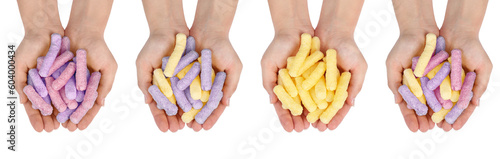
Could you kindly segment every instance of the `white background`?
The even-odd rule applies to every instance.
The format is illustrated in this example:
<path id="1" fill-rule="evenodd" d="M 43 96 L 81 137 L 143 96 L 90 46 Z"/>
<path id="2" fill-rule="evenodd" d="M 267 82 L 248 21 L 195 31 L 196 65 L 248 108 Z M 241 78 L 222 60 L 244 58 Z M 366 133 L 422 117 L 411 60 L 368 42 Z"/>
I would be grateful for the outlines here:
<path id="1" fill-rule="evenodd" d="M 321 132 L 311 127 L 300 133 L 287 133 L 280 126 L 273 106 L 269 102 L 268 95 L 262 87 L 260 61 L 262 55 L 274 36 L 274 32 L 266 0 L 240 0 L 230 35 L 231 42 L 242 60 L 244 66 L 239 86 L 231 101 L 231 106 L 227 109 L 214 127 L 208 131 L 195 132 L 187 127 L 176 133 L 163 133 L 159 131 L 154 122 L 148 106 L 144 104 L 142 95 L 136 85 L 135 58 L 148 38 L 149 32 L 141 1 L 115 0 L 105 35 L 105 40 L 117 60 L 119 67 L 113 89 L 107 98 L 106 103 L 92 123 L 86 130 L 71 133 L 62 127 L 50 133 L 38 133 L 33 130 L 22 105 L 17 107 L 18 123 L 18 132 L 17 152 L 11 152 L 6 149 L 7 109 L 5 105 L 1 107 L 0 131 L 3 139 L 0 150 L 0 158 L 66 158 L 70 155 L 77 155 L 83 158 L 138 158 L 142 157 L 205 158 L 318 158 L 322 157 L 359 158 L 392 158 L 396 159 L 411 158 L 500 158 L 500 128 L 499 121 L 500 69 L 495 64 L 489 88 L 481 100 L 481 106 L 476 110 L 462 130 L 445 133 L 437 127 L 426 133 L 413 133 L 408 130 L 390 91 L 387 86 L 385 63 L 386 56 L 399 36 L 397 23 L 390 0 L 366 0 L 356 31 L 356 40 L 368 63 L 369 67 L 364 86 L 356 101 L 356 106 L 352 108 L 343 122 L 336 130 Z M 494 64 L 500 63 L 500 56 L 498 50 L 500 0 L 490 0 L 479 38 Z M 1 50 L 7 52 L 7 43 L 19 44 L 24 34 L 23 27 L 19 14 L 16 1 L 10 0 L 1 3 Z M 442 25 L 447 1 L 441 0 L 434 0 L 434 9 L 438 25 Z M 62 22 L 65 26 L 68 21 L 71 5 L 71 0 L 59 0 L 59 8 Z M 188 26 L 193 22 L 196 5 L 195 0 L 184 0 L 184 8 Z M 3 64 L 0 70 L 1 78 L 2 101 L 6 99 L 6 54 L 2 52 L 1 60 Z M 309 5 L 312 24 L 317 24 L 322 1 L 310 0 Z M 99 125 L 111 123 L 111 130 L 103 129 Z"/>

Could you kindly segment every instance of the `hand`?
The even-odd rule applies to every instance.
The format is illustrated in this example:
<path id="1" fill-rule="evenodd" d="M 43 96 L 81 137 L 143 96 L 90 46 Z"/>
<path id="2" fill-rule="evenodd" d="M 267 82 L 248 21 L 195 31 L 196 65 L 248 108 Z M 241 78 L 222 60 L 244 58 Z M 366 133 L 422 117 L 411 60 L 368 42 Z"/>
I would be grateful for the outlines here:
<path id="1" fill-rule="evenodd" d="M 69 120 L 61 125 L 66 128 L 70 131 L 74 131 L 77 127 L 79 130 L 83 130 L 87 128 L 97 114 L 101 107 L 104 106 L 106 96 L 110 91 L 112 87 L 117 69 L 117 64 L 113 56 L 107 46 L 102 35 L 91 32 L 79 32 L 72 29 L 68 27 L 65 32 L 65 35 L 69 37 L 71 42 L 70 49 L 72 52 L 76 52 L 77 49 L 85 49 L 87 52 L 87 65 L 91 73 L 97 71 L 102 74 L 98 89 L 98 96 L 96 101 L 94 105 L 87 113 L 78 124 L 74 124 Z"/>
<path id="2" fill-rule="evenodd" d="M 239 80 L 242 69 L 242 64 L 237 54 L 233 48 L 229 40 L 228 36 L 221 34 L 210 34 L 215 32 L 198 31 L 197 26 L 193 26 L 190 32 L 191 36 L 195 37 L 196 43 L 196 49 L 199 53 L 203 49 L 210 49 L 212 52 L 212 64 L 214 68 L 215 72 L 224 71 L 227 75 L 224 85 L 223 90 L 223 97 L 220 104 L 218 106 L 207 119 L 204 124 L 200 124 L 194 121 L 194 120 L 186 125 L 196 131 L 203 129 L 208 130 L 212 128 L 219 118 L 223 112 L 226 107 L 230 105 L 230 99 L 233 94 L 236 90 Z"/>
<path id="3" fill-rule="evenodd" d="M 32 108 L 32 103 L 28 99 L 24 93 L 23 89 L 27 84 L 27 78 L 29 69 L 36 68 L 37 61 L 36 59 L 41 56 L 45 56 L 49 47 L 51 43 L 51 33 L 58 33 L 63 35 L 64 31 L 61 25 L 60 27 L 42 28 L 36 30 L 30 31 L 26 31 L 24 38 L 19 46 L 16 51 L 15 64 L 15 87 L 20 99 L 20 103 L 24 105 L 25 109 L 33 128 L 38 132 L 45 130 L 46 132 L 50 132 L 55 129 L 59 128 L 60 123 L 55 119 L 58 113 L 56 108 L 51 116 L 42 116 L 38 110 Z"/>
<path id="4" fill-rule="evenodd" d="M 487 88 L 487 87 L 492 69 L 492 63 L 480 42 L 477 34 L 469 34 L 466 32 L 453 32 L 446 29 L 441 29 L 441 34 L 446 40 L 447 51 L 451 52 L 452 49 L 460 49 L 462 52 L 462 66 L 466 72 L 472 71 L 476 73 L 477 75 L 473 88 L 473 97 L 469 105 L 458 118 L 455 123 L 450 125 L 449 123 L 442 121 L 436 125 L 446 131 L 453 129 L 458 130 L 462 128 L 472 114 L 474 110 L 480 103 L 480 98 Z"/>
<path id="5" fill-rule="evenodd" d="M 411 131 L 415 132 L 419 130 L 423 132 L 433 128 L 435 125 L 431 119 L 432 111 L 430 108 L 428 114 L 424 116 L 417 116 L 413 110 L 407 108 L 407 103 L 403 101 L 401 96 L 398 91 L 398 89 L 402 84 L 402 78 L 404 69 L 411 68 L 411 61 L 412 57 L 419 56 L 422 52 L 425 45 L 425 34 L 430 32 L 433 33 L 438 33 L 437 26 L 435 29 L 423 30 L 419 30 L 414 33 L 405 33 L 403 32 L 393 48 L 389 54 L 386 62 L 388 83 L 389 87 L 393 93 L 395 99 L 395 103 L 399 105 L 401 112 L 408 127 Z"/>
<path id="6" fill-rule="evenodd" d="M 262 58 L 261 63 L 262 71 L 263 85 L 269 95 L 270 103 L 274 105 L 277 114 L 284 129 L 288 132 L 294 131 L 300 132 L 305 129 L 307 129 L 310 125 L 306 118 L 307 113 L 304 113 L 300 116 L 292 116 L 290 111 L 282 108 L 282 104 L 277 98 L 272 89 L 277 85 L 277 78 L 279 69 L 286 68 L 287 58 L 296 54 L 299 48 L 300 44 L 300 34 L 304 33 L 308 33 L 314 36 L 314 31 L 311 25 L 311 28 L 299 30 L 298 28 L 295 32 L 288 33 L 276 34 L 274 39 L 267 49 Z"/>
<path id="7" fill-rule="evenodd" d="M 362 87 L 367 69 L 367 64 L 363 56 L 357 46 L 355 42 L 353 37 L 348 34 L 344 35 L 330 32 L 325 32 L 317 29 L 315 35 L 318 36 L 321 41 L 321 50 L 324 52 L 329 49 L 337 49 L 337 66 L 341 72 L 350 72 L 352 75 L 351 79 L 349 83 L 348 92 L 348 97 L 343 107 L 342 107 L 328 124 L 324 124 L 318 120 L 317 122 L 312 124 L 313 127 L 317 128 L 321 131 L 325 131 L 328 126 L 328 129 L 333 130 L 337 128 L 340 124 L 348 112 L 351 107 L 354 106 L 354 102 L 357 95 L 360 91 Z"/>
<path id="8" fill-rule="evenodd" d="M 181 27 L 181 29 L 175 30 L 170 30 L 166 33 L 151 34 L 148 40 L 138 56 L 136 61 L 137 71 L 138 84 L 145 97 L 145 101 L 150 107 L 150 109 L 158 128 L 163 132 L 169 131 L 175 132 L 178 130 L 183 128 L 185 124 L 181 119 L 182 113 L 182 109 L 179 109 L 179 113 L 175 116 L 167 116 L 164 110 L 158 109 L 156 102 L 152 98 L 149 92 L 148 93 L 148 89 L 152 84 L 152 77 L 154 69 L 161 68 L 162 58 L 171 54 L 174 48 L 175 42 L 175 35 L 178 33 L 183 33 L 189 36 L 189 32 L 187 27 Z"/>

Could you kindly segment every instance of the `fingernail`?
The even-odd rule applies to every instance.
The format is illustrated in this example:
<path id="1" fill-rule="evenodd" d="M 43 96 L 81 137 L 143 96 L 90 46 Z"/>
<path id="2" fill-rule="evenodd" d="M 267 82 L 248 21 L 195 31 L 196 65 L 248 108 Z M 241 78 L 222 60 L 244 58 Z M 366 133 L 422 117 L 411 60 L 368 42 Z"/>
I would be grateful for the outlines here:
<path id="1" fill-rule="evenodd" d="M 355 101 L 354 97 L 351 101 L 353 107 L 355 105 Z"/>
<path id="2" fill-rule="evenodd" d="M 226 101 L 228 107 L 230 104 L 230 99 L 229 97 Z"/>
<path id="3" fill-rule="evenodd" d="M 269 98 L 270 102 L 269 100 L 270 104 L 274 104 L 272 102 L 272 97 L 273 96 L 269 95 Z"/>
<path id="4" fill-rule="evenodd" d="M 101 101 L 102 105 L 100 106 L 104 106 L 105 104 L 105 99 L 102 99 Z"/>
<path id="5" fill-rule="evenodd" d="M 480 104 L 480 99 L 478 99 L 476 101 L 478 107 Z"/>

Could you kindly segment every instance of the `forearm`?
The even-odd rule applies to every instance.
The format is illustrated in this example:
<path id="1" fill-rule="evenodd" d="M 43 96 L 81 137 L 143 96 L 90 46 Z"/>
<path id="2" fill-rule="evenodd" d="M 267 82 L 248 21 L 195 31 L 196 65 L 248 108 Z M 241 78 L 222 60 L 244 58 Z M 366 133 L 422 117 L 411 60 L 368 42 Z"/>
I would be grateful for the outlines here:
<path id="1" fill-rule="evenodd" d="M 311 32 L 312 24 L 311 25 L 308 9 L 307 0 L 290 0 L 286 1 L 280 0 L 268 0 L 269 6 L 274 27 L 276 35 L 289 33 L 293 33 L 300 34 L 306 32 Z"/>
<path id="2" fill-rule="evenodd" d="M 438 35 L 438 28 L 435 21 L 432 3 L 432 0 L 392 0 L 396 16 L 401 34 L 411 34 L 417 32 L 417 34 L 425 34 L 431 32 Z"/>
<path id="3" fill-rule="evenodd" d="M 36 1 L 28 0 L 18 0 L 18 5 L 20 13 L 26 34 L 34 31 L 38 31 L 41 29 L 54 29 L 48 31 L 56 32 L 55 28 L 62 28 L 59 16 L 57 4 L 57 0 L 40 0 Z"/>
<path id="4" fill-rule="evenodd" d="M 166 32 L 172 29 L 174 33 L 183 32 L 180 30 L 175 30 L 178 28 L 187 28 L 187 25 L 185 21 L 184 13 L 183 9 L 182 0 L 143 0 L 144 9 L 149 26 L 150 34 L 157 34 Z"/>
<path id="5" fill-rule="evenodd" d="M 468 33 L 472 34 L 477 36 L 478 34 L 484 17 L 488 2 L 488 0 L 456 0 L 452 1 L 448 1 L 447 8 L 443 25 L 443 29 L 451 32 Z"/>
<path id="6" fill-rule="evenodd" d="M 342 34 L 346 36 L 353 36 L 354 31 L 362 8 L 364 0 L 329 0 L 327 1 L 323 1 L 322 10 L 321 9 L 320 19 L 318 23 L 317 31 L 332 33 L 337 34 Z"/>
<path id="7" fill-rule="evenodd" d="M 193 24 L 193 29 L 199 32 L 212 33 L 221 35 L 228 36 L 231 25 L 237 8 L 238 0 L 200 0 L 198 2 L 195 17 Z"/>
<path id="8" fill-rule="evenodd" d="M 112 5 L 114 0 L 75 0 L 73 2 L 69 21 L 66 30 L 69 30 L 71 32 L 79 32 L 87 34 L 92 33 L 99 35 L 103 35 L 111 10 Z"/>

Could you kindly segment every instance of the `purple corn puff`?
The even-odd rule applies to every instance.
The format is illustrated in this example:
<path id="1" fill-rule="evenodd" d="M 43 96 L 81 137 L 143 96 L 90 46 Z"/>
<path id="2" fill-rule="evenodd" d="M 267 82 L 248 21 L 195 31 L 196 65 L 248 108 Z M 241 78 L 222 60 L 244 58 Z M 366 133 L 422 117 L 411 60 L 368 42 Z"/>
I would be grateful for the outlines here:
<path id="1" fill-rule="evenodd" d="M 428 82 L 427 87 L 428 88 L 431 90 L 432 90 L 436 89 L 449 74 L 450 72 L 450 64 L 449 62 L 445 62 L 441 68 L 432 79 Z"/>
<path id="2" fill-rule="evenodd" d="M 416 56 L 412 58 L 412 67 L 411 67 L 413 71 L 414 71 L 418 62 L 418 60 L 420 57 L 421 56 Z"/>
<path id="3" fill-rule="evenodd" d="M 148 89 L 148 91 L 156 102 L 157 104 L 157 108 L 159 109 L 163 109 L 166 113 L 169 116 L 176 115 L 178 111 L 178 110 L 177 106 L 171 103 L 168 99 L 168 98 L 163 95 L 163 94 L 156 85 L 151 85 Z"/>
<path id="4" fill-rule="evenodd" d="M 191 104 L 194 109 L 198 109 L 202 108 L 203 104 L 201 100 L 194 100 L 191 96 L 189 87 L 184 90 L 185 96 L 186 96 L 188 100 Z"/>
<path id="5" fill-rule="evenodd" d="M 68 120 L 71 115 L 78 107 L 74 109 L 67 109 L 64 111 L 59 113 L 56 117 L 57 121 L 60 123 L 64 123 Z"/>
<path id="6" fill-rule="evenodd" d="M 200 76 L 201 86 L 202 90 L 206 91 L 211 90 L 212 83 L 211 79 L 212 80 L 211 76 L 212 76 L 212 53 L 210 49 L 203 49 L 201 52 L 201 71 Z"/>
<path id="7" fill-rule="evenodd" d="M 85 92 L 86 91 L 81 91 L 77 90 L 75 100 L 78 102 L 82 102 L 84 98 Z"/>
<path id="8" fill-rule="evenodd" d="M 435 52 L 433 53 L 438 53 L 445 50 L 445 41 L 444 37 L 440 36 L 437 38 Z"/>
<path id="9" fill-rule="evenodd" d="M 69 62 L 68 62 L 62 66 L 53 73 L 52 74 L 51 76 L 55 79 L 57 79 L 66 68 Z"/>
<path id="10" fill-rule="evenodd" d="M 418 99 L 410 90 L 406 85 L 403 85 L 398 88 L 398 91 L 406 102 L 409 105 L 413 108 L 418 116 L 422 116 L 427 114 L 428 110 L 427 106 L 421 103 Z"/>
<path id="11" fill-rule="evenodd" d="M 223 94 L 222 90 L 225 80 L 226 76 L 226 72 L 218 72 L 215 77 L 213 86 L 212 87 L 208 102 L 206 104 L 202 109 L 195 117 L 196 122 L 200 124 L 203 124 L 210 115 L 218 106 L 223 96 Z"/>
<path id="12" fill-rule="evenodd" d="M 468 72 L 465 77 L 464 82 L 462 88 L 460 92 L 459 100 L 457 101 L 456 106 L 457 107 L 461 109 L 466 109 L 468 106 L 470 102 L 472 94 L 472 91 L 476 77 L 476 73 L 474 72 Z"/>
<path id="13" fill-rule="evenodd" d="M 437 112 L 441 110 L 442 108 L 442 106 L 436 97 L 434 91 L 427 88 L 427 84 L 429 80 L 427 76 L 426 78 L 425 76 L 420 78 L 422 90 L 423 90 L 423 93 L 426 99 L 427 103 L 431 109 L 435 112 Z"/>
<path id="14" fill-rule="evenodd" d="M 182 56 L 178 63 L 178 64 L 174 70 L 174 72 L 173 76 L 174 76 L 184 68 L 187 66 L 199 57 L 198 53 L 194 51 L 190 51 L 192 52 L 188 52 L 185 56 Z"/>
<path id="15" fill-rule="evenodd" d="M 199 74 L 200 72 L 200 63 L 196 62 L 195 62 L 188 72 L 186 74 L 184 77 L 185 78 L 180 79 L 177 85 L 177 89 L 178 88 L 181 90 L 185 90 Z"/>
<path id="16" fill-rule="evenodd" d="M 42 79 L 39 75 L 39 71 L 38 73 L 37 69 L 30 69 L 29 72 L 28 72 L 33 84 L 33 86 L 38 94 L 42 97 L 46 97 L 48 94 L 47 88 L 42 80 Z"/>
<path id="17" fill-rule="evenodd" d="M 65 93 L 67 98 L 71 100 L 76 99 L 76 91 L 77 91 L 76 89 L 75 76 L 72 76 L 65 85 L 64 90 L 65 88 Z"/>
<path id="18" fill-rule="evenodd" d="M 188 53 L 195 50 L 195 41 L 194 37 L 190 36 L 188 36 L 186 41 L 186 45 L 185 49 L 183 53 L 183 56 L 187 54 L 185 53 Z"/>
<path id="19" fill-rule="evenodd" d="M 60 50 L 61 46 L 61 38 L 62 38 L 60 34 L 55 33 L 51 35 L 51 44 L 49 50 L 45 56 L 41 67 L 39 73 L 41 77 L 47 77 L 49 73 L 49 70 L 56 58 Z"/>
<path id="20" fill-rule="evenodd" d="M 184 93 L 184 92 L 177 87 L 179 80 L 177 77 L 171 77 L 170 79 L 173 93 L 176 99 L 177 103 L 181 109 L 185 112 L 187 112 L 191 110 L 192 106 L 189 102 Z"/>

